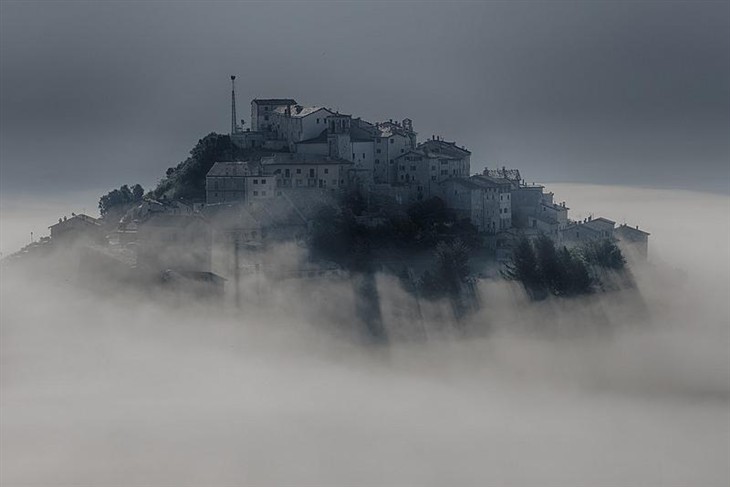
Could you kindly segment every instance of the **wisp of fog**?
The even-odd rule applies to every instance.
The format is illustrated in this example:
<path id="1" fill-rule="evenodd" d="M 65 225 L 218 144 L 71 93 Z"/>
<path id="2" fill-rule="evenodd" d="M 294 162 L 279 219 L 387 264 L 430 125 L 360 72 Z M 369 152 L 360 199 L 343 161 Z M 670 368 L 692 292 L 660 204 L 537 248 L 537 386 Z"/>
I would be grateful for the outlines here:
<path id="1" fill-rule="evenodd" d="M 479 282 L 481 309 L 457 327 L 445 303 L 416 302 L 391 275 L 375 277 L 389 343 L 369 344 L 357 333 L 355 288 L 345 279 L 245 283 L 246 296 L 240 308 L 168 297 L 163 299 L 120 288 L 100 295 L 70 280 L 50 278 L 34 267 L 1 270 L 0 350 L 1 354 L 0 481 L 2 485 L 174 486 L 273 485 L 378 485 L 613 486 L 617 485 L 722 486 L 730 484 L 730 233 L 728 196 L 668 190 L 556 184 L 549 189 L 585 212 L 638 224 L 651 233 L 649 263 L 631 265 L 637 288 L 587 297 L 530 303 L 518 285 L 497 280 Z M 297 246 L 275 248 L 276 260 L 301 258 Z"/>

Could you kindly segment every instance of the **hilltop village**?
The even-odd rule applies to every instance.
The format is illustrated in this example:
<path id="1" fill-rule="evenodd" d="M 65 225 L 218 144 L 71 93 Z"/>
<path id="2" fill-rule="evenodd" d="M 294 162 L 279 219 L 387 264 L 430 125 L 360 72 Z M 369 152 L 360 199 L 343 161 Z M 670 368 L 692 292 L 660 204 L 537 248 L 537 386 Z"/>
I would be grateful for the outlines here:
<path id="1" fill-rule="evenodd" d="M 257 260 L 256 253 L 272 242 L 306 242 L 323 223 L 321 207 L 328 204 L 338 208 L 354 204 L 353 221 L 362 228 L 379 229 L 397 214 L 447 212 L 453 217 L 442 238 L 453 240 L 467 226 L 472 250 L 497 269 L 509 262 L 520 240 L 547 237 L 561 248 L 602 240 L 618 241 L 624 250 L 646 259 L 649 233 L 602 217 L 571 221 L 568 206 L 538 184 L 527 184 L 517 168 L 489 167 L 478 174 L 471 174 L 471 153 L 466 147 L 434 135 L 420 140 L 411 119 L 372 122 L 322 106 L 305 106 L 290 98 L 251 100 L 250 127 L 236 117 L 235 77 L 231 77 L 231 125 L 227 140 L 231 145 L 231 160 L 219 159 L 201 165 L 203 173 L 192 182 L 203 190 L 183 198 L 169 189 L 185 168 L 171 168 L 159 187 L 145 196 L 141 187 L 121 187 L 115 197 L 123 199 L 123 204 L 101 206 L 102 218 L 71 214 L 50 227 L 51 236 L 29 246 L 25 252 L 83 241 L 87 247 L 80 266 L 112 269 L 119 275 L 147 273 L 171 282 L 196 282 L 220 292 L 226 279 L 237 278 L 242 268 L 266 273 L 268 264 Z M 270 265 L 271 272 L 292 276 L 308 276 L 337 271 L 341 266 L 328 261 L 285 267 Z M 382 256 L 381 263 L 387 266 L 388 259 Z"/>

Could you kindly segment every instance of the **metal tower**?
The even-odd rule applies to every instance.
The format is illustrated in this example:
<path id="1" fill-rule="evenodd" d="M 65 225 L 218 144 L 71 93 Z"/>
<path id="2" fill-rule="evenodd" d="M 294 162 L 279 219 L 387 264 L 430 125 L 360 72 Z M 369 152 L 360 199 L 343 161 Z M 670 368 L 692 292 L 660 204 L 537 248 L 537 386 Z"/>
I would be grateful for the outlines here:
<path id="1" fill-rule="evenodd" d="M 235 134 L 237 131 L 236 102 L 235 89 L 235 81 L 236 75 L 231 75 L 232 88 L 231 99 L 231 134 Z"/>

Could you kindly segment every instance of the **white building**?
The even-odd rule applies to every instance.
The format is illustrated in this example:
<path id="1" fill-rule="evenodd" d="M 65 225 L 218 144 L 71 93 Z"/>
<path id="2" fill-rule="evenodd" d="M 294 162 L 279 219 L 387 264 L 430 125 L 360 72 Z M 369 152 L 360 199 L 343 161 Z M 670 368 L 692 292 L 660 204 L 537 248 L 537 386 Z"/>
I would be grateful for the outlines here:
<path id="1" fill-rule="evenodd" d="M 327 156 L 287 153 L 285 154 L 278 154 L 262 159 L 261 163 L 264 174 L 270 175 L 276 178 L 278 188 L 285 189 L 295 189 L 314 188 L 332 190 L 340 190 L 348 187 L 354 163 L 346 160 Z"/>
<path id="2" fill-rule="evenodd" d="M 449 208 L 453 209 L 462 218 L 468 218 L 480 233 L 493 234 L 509 229 L 511 225 L 511 208 L 509 182 L 484 176 L 474 176 L 470 178 L 451 178 L 440 183 L 440 196 Z"/>
<path id="3" fill-rule="evenodd" d="M 277 196 L 277 185 L 276 176 L 264 174 L 263 169 L 260 164 L 249 162 L 216 162 L 206 176 L 206 204 L 216 204 L 233 202 L 250 201 L 271 198 Z"/>
<path id="4" fill-rule="evenodd" d="M 394 160 L 395 170 L 395 177 L 389 184 L 413 186 L 416 200 L 424 199 L 441 193 L 440 184 L 450 179 L 457 178 L 469 178 L 470 152 L 465 149 L 457 147 L 455 143 L 433 138 L 425 143 L 419 144 L 416 148 L 406 150 Z"/>
<path id="5" fill-rule="evenodd" d="M 251 103 L 251 130 L 255 132 L 260 132 L 273 133 L 273 118 L 272 114 L 277 107 L 297 105 L 294 99 L 285 99 L 254 99 Z"/>
<path id="6" fill-rule="evenodd" d="M 646 259 L 648 255 L 648 241 L 649 233 L 639 229 L 639 226 L 633 227 L 624 224 L 617 227 L 614 231 L 614 235 L 622 245 L 622 248 L 632 257 L 637 257 L 641 259 Z"/>
<path id="7" fill-rule="evenodd" d="M 588 218 L 583 221 L 570 223 L 560 231 L 561 236 L 560 241 L 566 244 L 577 244 L 590 241 L 605 239 L 612 239 L 615 225 L 615 222 L 600 216 L 599 218 Z"/>

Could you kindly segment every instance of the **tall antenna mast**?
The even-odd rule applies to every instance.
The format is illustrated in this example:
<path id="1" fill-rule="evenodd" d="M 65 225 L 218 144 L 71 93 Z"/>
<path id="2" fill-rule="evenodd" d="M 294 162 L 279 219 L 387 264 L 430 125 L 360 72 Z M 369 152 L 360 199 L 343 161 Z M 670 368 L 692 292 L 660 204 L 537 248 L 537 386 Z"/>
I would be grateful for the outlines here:
<path id="1" fill-rule="evenodd" d="M 236 75 L 231 75 L 232 90 L 231 95 L 231 134 L 237 133 L 237 127 L 236 106 L 235 85 L 235 81 Z"/>

